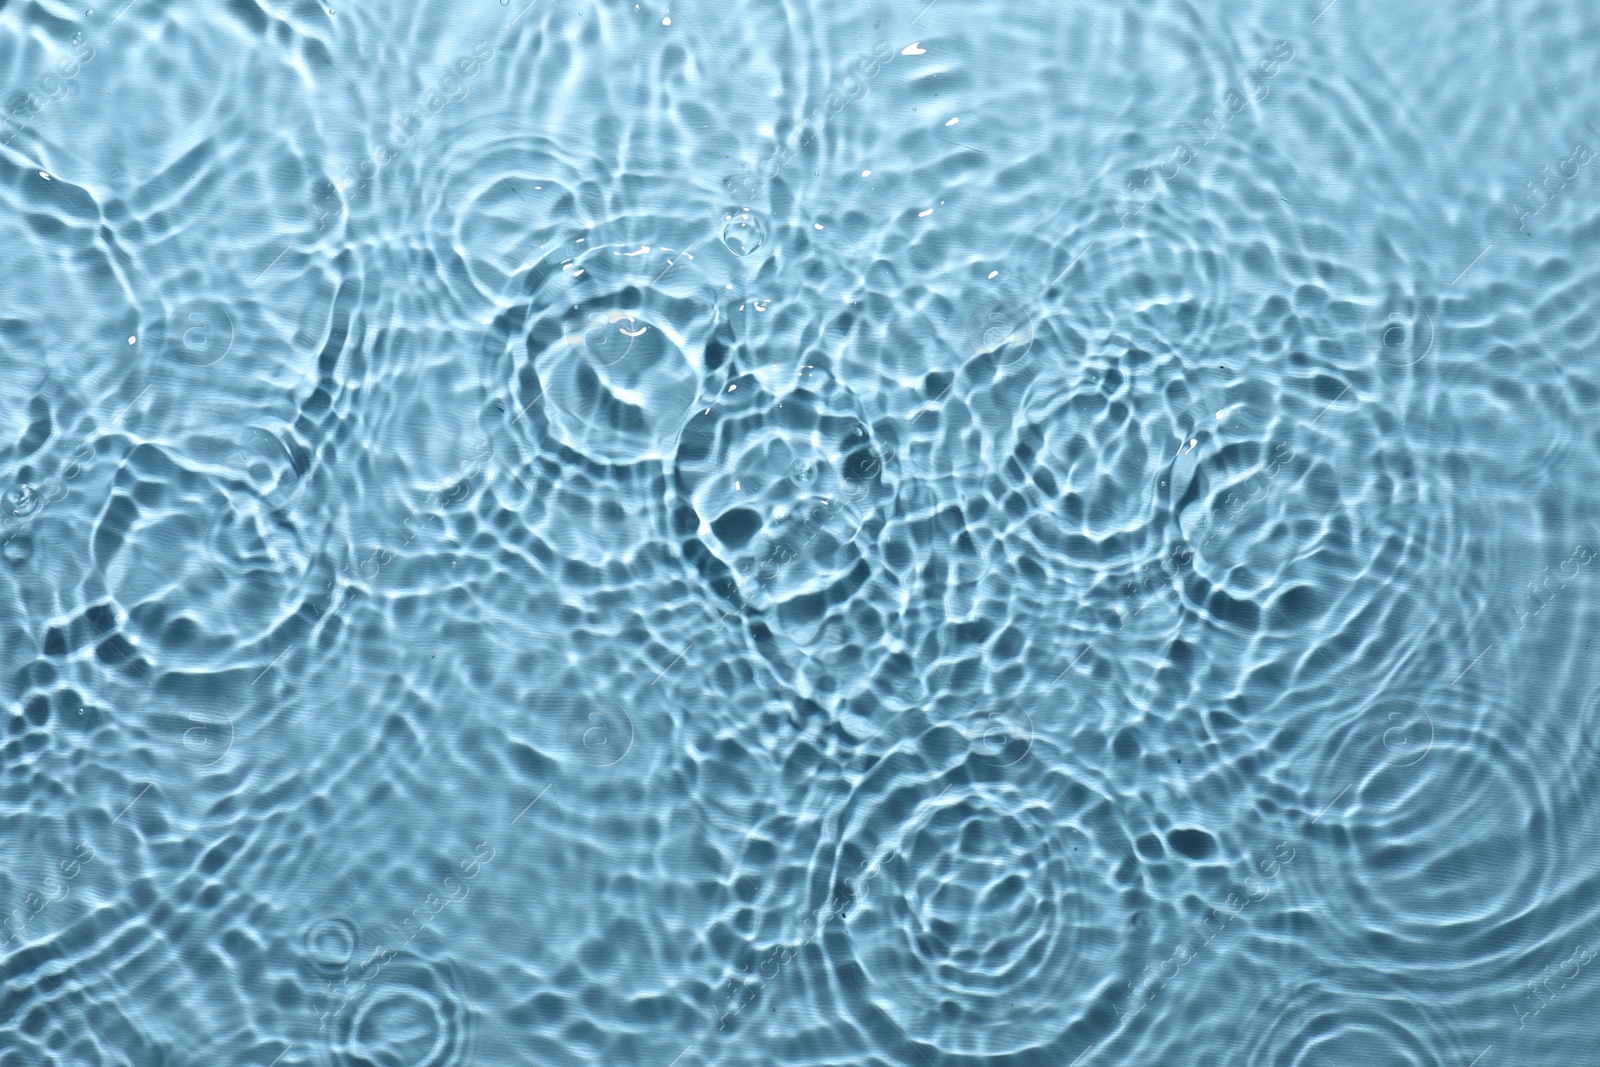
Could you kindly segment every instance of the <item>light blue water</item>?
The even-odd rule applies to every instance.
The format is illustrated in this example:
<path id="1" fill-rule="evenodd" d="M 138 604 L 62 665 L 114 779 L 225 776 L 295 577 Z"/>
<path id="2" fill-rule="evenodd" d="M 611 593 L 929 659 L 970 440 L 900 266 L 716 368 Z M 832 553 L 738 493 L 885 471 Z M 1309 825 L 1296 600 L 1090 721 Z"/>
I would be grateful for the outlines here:
<path id="1" fill-rule="evenodd" d="M 1352 1065 L 1600 1065 L 1600 710 L 1599 164 L 1600 10 L 1566 2 L 1195 4 L 584 0 L 554 4 L 120 0 L 107 10 L 29 0 L 0 7 L 0 938 L 0 1066 L 239 1067 Z"/>

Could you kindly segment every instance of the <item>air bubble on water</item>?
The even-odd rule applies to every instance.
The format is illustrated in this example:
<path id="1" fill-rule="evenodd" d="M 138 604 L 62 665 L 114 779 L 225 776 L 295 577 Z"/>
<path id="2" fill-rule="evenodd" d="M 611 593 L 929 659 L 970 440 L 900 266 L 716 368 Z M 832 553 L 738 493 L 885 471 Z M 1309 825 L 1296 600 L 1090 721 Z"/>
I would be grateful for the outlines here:
<path id="1" fill-rule="evenodd" d="M 744 257 L 750 256 L 762 247 L 767 237 L 766 225 L 760 216 L 751 213 L 746 209 L 735 215 L 726 216 L 721 235 L 722 243 L 737 256 Z"/>
<path id="2" fill-rule="evenodd" d="M 14 515 L 29 516 L 37 512 L 42 507 L 43 499 L 33 486 L 24 483 L 18 485 L 7 491 L 3 499 L 5 509 Z"/>

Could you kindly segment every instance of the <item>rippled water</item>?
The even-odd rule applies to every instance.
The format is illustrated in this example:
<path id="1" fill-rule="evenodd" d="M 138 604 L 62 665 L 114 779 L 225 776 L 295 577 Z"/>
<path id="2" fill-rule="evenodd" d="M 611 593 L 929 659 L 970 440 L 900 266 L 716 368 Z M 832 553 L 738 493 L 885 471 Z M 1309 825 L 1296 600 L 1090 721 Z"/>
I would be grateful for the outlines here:
<path id="1" fill-rule="evenodd" d="M 735 2 L 420 5 L 122 0 L 106 10 L 27 0 L 0 10 L 0 707 L 0 1065 L 483 1067 L 490 1065 L 1510 1065 L 1599 1063 L 1592 1021 L 1600 1007 L 1600 658 L 1600 363 L 1598 13 L 1572 0 L 1403 9 L 1366 0 L 1283 5 Z"/>

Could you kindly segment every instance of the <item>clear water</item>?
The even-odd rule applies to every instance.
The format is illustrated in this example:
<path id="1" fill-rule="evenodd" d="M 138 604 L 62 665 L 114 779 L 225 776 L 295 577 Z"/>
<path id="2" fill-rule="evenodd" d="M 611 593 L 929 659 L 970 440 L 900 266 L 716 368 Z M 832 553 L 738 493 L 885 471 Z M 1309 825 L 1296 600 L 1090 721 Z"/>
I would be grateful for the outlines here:
<path id="1" fill-rule="evenodd" d="M 1597 1065 L 1600 806 L 1598 277 L 1600 8 L 1565 2 L 1201 4 L 581 0 L 557 4 L 138 0 L 106 10 L 29 0 L 0 8 L 0 537 L 0 1065 L 487 1067 L 491 1065 Z"/>

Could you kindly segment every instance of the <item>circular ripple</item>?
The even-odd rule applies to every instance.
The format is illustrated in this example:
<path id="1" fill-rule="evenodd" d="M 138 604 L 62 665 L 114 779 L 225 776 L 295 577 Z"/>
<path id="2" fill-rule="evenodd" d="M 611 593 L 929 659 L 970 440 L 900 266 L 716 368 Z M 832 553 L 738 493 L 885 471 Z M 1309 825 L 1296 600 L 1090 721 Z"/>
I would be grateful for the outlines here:
<path id="1" fill-rule="evenodd" d="M 860 405 L 825 369 L 808 365 L 788 374 L 780 370 L 746 373 L 732 380 L 682 431 L 674 466 L 674 483 L 680 499 L 692 511 L 693 534 L 733 577 L 741 601 L 763 611 L 790 604 L 798 598 L 827 593 L 869 568 L 857 538 L 877 508 L 893 493 L 892 447 L 877 440 Z"/>
<path id="2" fill-rule="evenodd" d="M 1424 1001 L 1369 971 L 1353 973 L 1341 966 L 1318 980 L 1302 981 L 1287 991 L 1268 986 L 1264 998 L 1254 989 L 1257 1011 L 1241 1013 L 1250 1025 L 1226 1040 L 1244 1053 L 1242 1062 L 1253 1067 L 1318 1067 L 1354 1065 L 1365 1067 L 1444 1067 L 1472 1062 L 1475 1051 L 1462 1035 L 1444 1027 Z M 1165 1052 L 1182 1059 L 1188 1052 L 1170 1041 Z M 1214 1045 L 1210 1034 L 1194 1035 L 1201 1047 Z"/>
<path id="3" fill-rule="evenodd" d="M 1052 255 L 1046 298 L 1053 314 L 1064 314 L 1086 336 L 1107 338 L 1125 334 L 1132 346 L 1156 352 L 1182 348 L 1193 366 L 1225 355 L 1249 341 L 1234 312 L 1234 271 L 1247 234 L 1229 229 L 1228 218 L 1199 216 L 1163 203 L 1150 206 L 1133 225 L 1124 225 L 1108 213 L 1097 213 L 1069 232 Z"/>
<path id="4" fill-rule="evenodd" d="M 823 785 L 843 796 L 823 801 L 824 828 L 807 872 L 812 913 L 837 980 L 832 992 L 866 1032 L 902 1035 L 930 1057 L 1054 1057 L 1065 1063 L 1114 1024 L 1111 1002 L 1137 968 L 1155 923 L 1127 844 L 1117 844 L 1129 798 L 1112 798 L 1058 746 L 1030 737 L 1026 753 L 996 747 L 995 722 L 974 718 L 965 730 L 939 725 Z M 785 840 L 793 831 L 776 825 L 758 827 L 754 840 Z"/>
<path id="5" fill-rule="evenodd" d="M 1390 970 L 1449 989 L 1480 987 L 1485 975 L 1514 966 L 1531 945 L 1550 936 L 1549 922 L 1533 919 L 1543 902 L 1560 893 L 1573 849 L 1551 791 L 1555 786 L 1523 739 L 1505 736 L 1505 724 L 1472 723 L 1437 694 L 1413 699 L 1389 696 L 1337 728 L 1322 757 L 1315 790 L 1303 800 L 1307 812 L 1322 812 L 1314 828 L 1328 853 L 1311 867 L 1325 880 L 1324 905 L 1346 936 L 1361 935 L 1386 957 Z M 1562 921 L 1577 926 L 1590 918 L 1587 910 Z"/>
<path id="6" fill-rule="evenodd" d="M 362 984 L 354 996 L 356 1001 L 338 1016 L 336 1040 L 330 1051 L 337 1067 L 456 1067 L 473 1062 L 474 1036 L 469 1008 L 445 965 L 403 954 L 382 963 L 376 976 Z"/>
<path id="7" fill-rule="evenodd" d="M 1290 432 L 1280 424 L 1274 400 L 1253 389 L 1230 389 L 1186 419 L 1186 427 L 1158 485 L 1170 511 L 1185 563 L 1212 598 L 1199 605 L 1215 620 L 1244 621 L 1254 617 L 1248 606 L 1237 614 L 1222 610 L 1222 605 L 1256 605 L 1265 601 L 1301 546 L 1275 518 L 1274 500 L 1289 492 L 1297 454 L 1289 442 Z"/>
<path id="8" fill-rule="evenodd" d="M 757 625 L 757 648 L 804 676 L 806 694 L 840 692 L 864 681 L 887 648 L 897 575 L 888 567 L 880 545 L 897 478 L 893 444 L 874 429 L 861 404 L 822 366 L 806 365 L 796 369 L 769 368 L 737 375 L 687 422 L 677 443 L 670 504 L 675 534 L 684 539 L 685 555 L 722 601 Z"/>
<path id="9" fill-rule="evenodd" d="M 239 511 L 217 482 L 179 465 L 153 446 L 140 446 L 117 475 L 117 487 L 94 533 L 94 558 L 131 638 L 158 647 L 170 662 L 216 664 L 216 658 L 242 653 L 300 609 L 310 563 L 296 534 L 264 514 Z"/>
<path id="10" fill-rule="evenodd" d="M 352 960 L 358 941 L 358 933 L 355 925 L 346 919 L 330 918 L 318 921 L 307 929 L 304 939 L 304 950 L 308 958 L 319 967 L 335 971 L 341 970 Z"/>
<path id="11" fill-rule="evenodd" d="M 706 347 L 719 320 L 718 293 L 688 252 L 644 243 L 601 243 L 605 234 L 597 229 L 581 239 L 561 242 L 528 272 L 525 301 L 503 316 L 491 332 L 491 342 L 509 350 L 513 368 L 512 398 L 520 421 L 541 429 L 553 441 L 597 463 L 628 464 L 668 456 L 703 387 Z"/>
<path id="12" fill-rule="evenodd" d="M 1183 362 L 1177 355 L 1115 345 L 1086 359 L 1080 373 L 1068 385 L 1058 376 L 1042 377 L 1031 384 L 1020 411 L 1028 427 L 1017 444 L 1026 461 L 1002 473 L 1030 507 L 1005 539 L 1009 554 L 1028 557 L 1049 574 L 1081 590 L 1105 580 L 1125 580 L 1143 572 L 1169 555 L 1178 535 L 1169 520 L 1171 503 L 1156 476 L 1191 436 L 1195 397 L 1185 383 Z"/>
<path id="13" fill-rule="evenodd" d="M 1069 844 L 1087 837 L 1063 833 L 1043 801 L 1010 795 L 1004 789 L 948 792 L 918 807 L 896 843 L 894 856 L 882 864 L 873 892 L 850 924 L 855 960 L 890 1018 L 915 1041 L 960 1054 L 994 1056 L 1029 1048 L 1062 1023 L 1058 994 L 1081 995 L 1079 983 L 1104 983 L 1118 956 L 1121 935 L 1110 907 L 1116 889 L 1099 872 L 1085 873 Z M 1020 992 L 1029 996 L 997 1014 L 996 1001 Z"/>
<path id="14" fill-rule="evenodd" d="M 584 219 L 603 217 L 594 183 L 584 179 L 574 165 L 563 159 L 559 146 L 539 138 L 511 136 L 480 142 L 469 138 L 452 142 L 451 151 L 464 153 L 464 159 L 446 160 L 439 191 L 438 211 L 448 219 L 445 247 L 463 263 L 459 275 L 469 281 L 477 299 L 500 305 L 520 302 L 529 287 L 527 275 L 556 244 L 584 236 Z"/>

